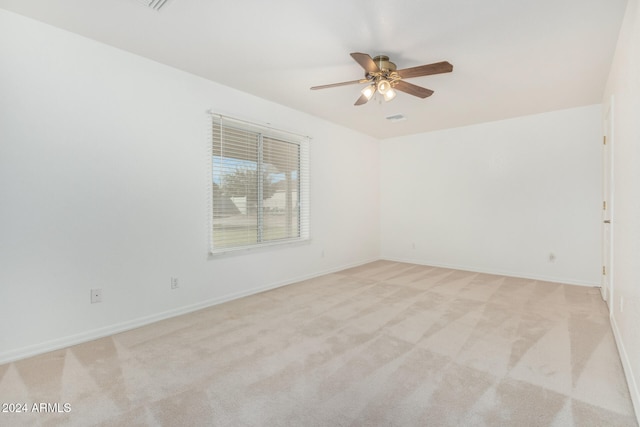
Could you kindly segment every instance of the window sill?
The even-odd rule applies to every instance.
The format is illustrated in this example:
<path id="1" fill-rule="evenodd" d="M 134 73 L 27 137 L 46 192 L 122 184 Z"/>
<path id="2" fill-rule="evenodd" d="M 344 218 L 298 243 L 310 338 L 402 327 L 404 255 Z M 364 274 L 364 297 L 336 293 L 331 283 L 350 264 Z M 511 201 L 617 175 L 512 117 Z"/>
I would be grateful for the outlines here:
<path id="1" fill-rule="evenodd" d="M 301 238 L 296 240 L 289 240 L 285 242 L 277 242 L 265 244 L 241 247 L 215 250 L 210 250 L 208 254 L 208 259 L 213 259 L 232 256 L 243 255 L 251 253 L 266 251 L 293 246 L 299 246 L 311 244 L 311 238 Z"/>

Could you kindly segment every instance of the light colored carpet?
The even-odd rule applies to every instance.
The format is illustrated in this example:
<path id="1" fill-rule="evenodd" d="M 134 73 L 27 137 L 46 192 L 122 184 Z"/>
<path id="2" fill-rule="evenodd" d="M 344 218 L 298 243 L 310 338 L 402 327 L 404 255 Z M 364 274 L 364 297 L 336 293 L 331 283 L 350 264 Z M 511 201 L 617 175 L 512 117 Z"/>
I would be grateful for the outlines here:
<path id="1" fill-rule="evenodd" d="M 637 426 L 604 303 L 596 289 L 392 262 L 380 261 L 248 297 L 103 339 L 0 366 L 0 402 L 35 403 L 70 404 L 70 413 L 0 413 L 0 425 L 85 425 L 346 426 Z"/>

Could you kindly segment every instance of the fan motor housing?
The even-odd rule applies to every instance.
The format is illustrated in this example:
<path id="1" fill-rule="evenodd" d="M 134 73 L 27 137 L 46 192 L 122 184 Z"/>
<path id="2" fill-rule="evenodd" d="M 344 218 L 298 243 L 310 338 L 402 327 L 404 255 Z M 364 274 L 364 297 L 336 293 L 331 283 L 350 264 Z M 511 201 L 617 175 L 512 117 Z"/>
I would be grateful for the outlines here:
<path id="1" fill-rule="evenodd" d="M 395 71 L 397 67 L 395 63 L 389 61 L 389 57 L 385 55 L 378 55 L 373 58 L 373 60 L 381 71 Z"/>

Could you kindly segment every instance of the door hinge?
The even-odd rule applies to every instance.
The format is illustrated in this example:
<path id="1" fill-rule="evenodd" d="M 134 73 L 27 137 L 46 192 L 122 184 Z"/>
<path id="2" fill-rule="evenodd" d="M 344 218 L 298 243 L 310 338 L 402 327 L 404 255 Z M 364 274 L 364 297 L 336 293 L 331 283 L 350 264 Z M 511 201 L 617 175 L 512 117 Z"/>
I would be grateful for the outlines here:
<path id="1" fill-rule="evenodd" d="M 606 145 L 607 143 L 607 139 L 606 135 L 604 136 L 603 137 L 603 144 Z"/>
<path id="2" fill-rule="evenodd" d="M 603 210 L 606 210 L 607 209 L 607 205 L 606 201 L 603 201 Z"/>
<path id="3" fill-rule="evenodd" d="M 604 265 L 602 268 L 602 275 L 606 275 L 606 268 Z"/>

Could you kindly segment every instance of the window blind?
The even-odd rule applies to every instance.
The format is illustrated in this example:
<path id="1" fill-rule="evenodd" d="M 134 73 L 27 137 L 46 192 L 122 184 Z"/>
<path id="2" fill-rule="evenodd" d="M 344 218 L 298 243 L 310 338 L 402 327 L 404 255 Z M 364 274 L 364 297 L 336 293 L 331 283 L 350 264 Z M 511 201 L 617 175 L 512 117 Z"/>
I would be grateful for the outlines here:
<path id="1" fill-rule="evenodd" d="M 309 239 L 309 138 L 214 114 L 212 118 L 212 142 L 211 252 L 215 253 L 238 249 L 304 240 Z"/>

